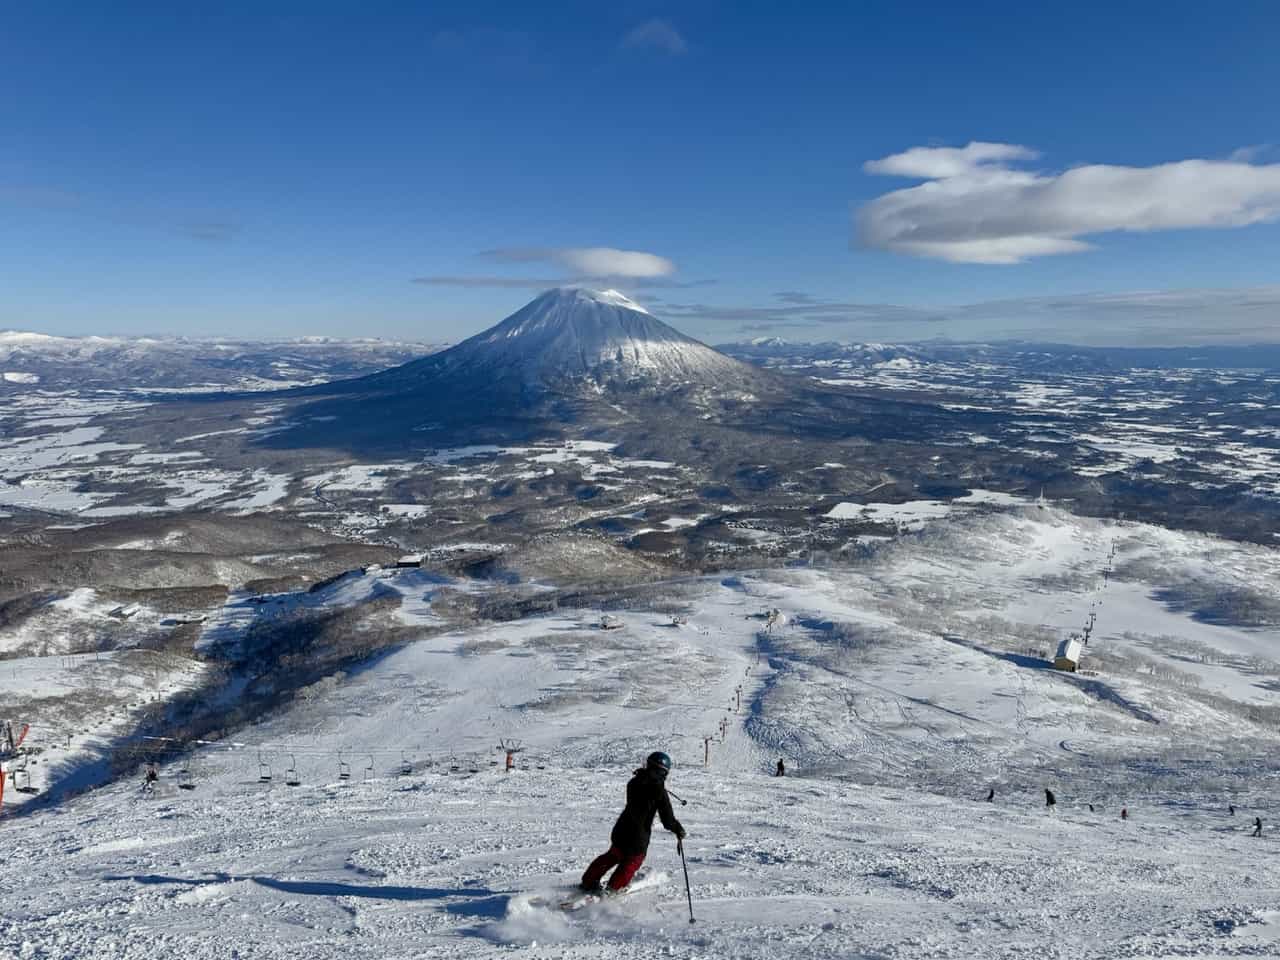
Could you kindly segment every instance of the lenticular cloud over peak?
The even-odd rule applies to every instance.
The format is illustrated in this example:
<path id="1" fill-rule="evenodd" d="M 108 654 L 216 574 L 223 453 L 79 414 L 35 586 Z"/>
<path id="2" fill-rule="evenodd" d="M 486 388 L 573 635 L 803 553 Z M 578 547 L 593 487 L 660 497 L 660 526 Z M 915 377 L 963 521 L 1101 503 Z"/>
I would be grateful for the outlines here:
<path id="1" fill-rule="evenodd" d="M 666 276 L 675 272 L 675 264 L 669 259 L 649 252 L 605 247 L 513 247 L 486 251 L 481 255 L 490 260 L 513 263 L 545 262 L 566 268 L 583 277 L 602 278 L 650 278 Z"/>
<path id="2" fill-rule="evenodd" d="M 885 194 L 860 209 L 855 220 L 861 244 L 898 253 L 962 263 L 1013 264 L 1035 257 L 1091 250 L 1083 237 L 1115 231 L 1138 232 L 1179 229 L 1240 227 L 1280 219 L 1280 164 L 1256 164 L 1243 159 L 1215 160 L 1191 159 L 1143 167 L 1091 163 L 1055 173 L 1021 168 L 1040 154 L 1016 144 L 973 142 L 964 147 L 918 147 L 864 164 L 866 173 L 922 179 L 926 182 Z"/>

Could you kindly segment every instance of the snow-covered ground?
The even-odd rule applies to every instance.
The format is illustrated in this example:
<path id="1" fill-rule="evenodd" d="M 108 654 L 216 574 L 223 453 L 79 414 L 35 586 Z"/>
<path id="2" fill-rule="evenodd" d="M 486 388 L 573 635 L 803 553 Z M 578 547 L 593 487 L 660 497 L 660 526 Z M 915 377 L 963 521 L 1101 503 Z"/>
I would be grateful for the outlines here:
<path id="1" fill-rule="evenodd" d="M 292 507 L 322 508 L 334 530 L 357 536 L 369 535 L 385 524 L 420 521 L 442 502 L 438 494 L 432 504 L 410 503 L 387 505 L 383 496 L 388 484 L 413 477 L 435 477 L 459 485 L 455 495 L 464 500 L 487 494 L 489 486 L 508 480 L 528 480 L 554 472 L 554 467 L 576 466 L 584 479 L 612 489 L 628 480 L 679 472 L 674 462 L 616 456 L 613 443 L 581 439 L 516 446 L 478 445 L 438 450 L 416 460 L 339 464 L 303 477 L 259 467 L 227 468 L 196 446 L 238 435 L 251 443 L 287 428 L 290 423 L 280 402 L 259 402 L 240 426 L 196 431 L 172 440 L 158 440 L 153 450 L 138 442 L 118 443 L 108 439 L 113 425 L 127 422 L 155 400 L 121 391 L 28 391 L 0 399 L 0 506 L 78 515 L 94 519 L 206 509 L 235 513 L 287 510 Z"/>
<path id="2" fill-rule="evenodd" d="M 818 779 L 781 779 L 733 769 L 677 769 L 670 786 L 689 802 L 677 812 L 689 829 L 688 862 L 697 924 L 689 925 L 681 868 L 668 834 L 656 835 L 648 863 L 652 884 L 627 898 L 565 913 L 554 905 L 591 857 L 603 849 L 627 769 L 615 767 L 449 773 L 445 770 L 340 781 L 333 777 L 295 788 L 228 771 L 182 795 L 166 784 L 154 800 L 139 801 L 136 784 L 121 785 L 85 803 L 8 826 L 21 832 L 22 878 L 6 891 L 0 934 L 11 955 L 22 958 L 295 958 L 465 958 L 512 955 L 535 957 L 1073 957 L 1274 956 L 1280 945 L 1278 842 L 1249 838 L 1244 816 L 1206 808 L 1134 807 L 1125 822 L 1113 807 L 1093 813 L 1071 798 L 1047 815 L 1032 796 L 946 797 Z"/>
<path id="3" fill-rule="evenodd" d="M 1280 584 L 1275 552 L 1130 524 L 1083 520 L 1052 508 L 992 506 L 939 519 L 847 566 L 698 577 L 618 595 L 617 629 L 602 629 L 600 608 L 567 609 L 485 626 L 442 628 L 429 603 L 435 583 L 410 570 L 385 582 L 403 597 L 402 621 L 433 626 L 422 639 L 313 689 L 267 720 L 165 766 L 157 797 L 141 801 L 137 777 L 0 824 L 22 859 L 22 881 L 5 894 L 0 943 L 19 957 L 476 957 L 517 954 L 542 957 L 1211 957 L 1280 955 L 1280 847 L 1271 833 L 1280 754 L 1274 716 L 1280 697 L 1267 663 L 1280 657 L 1280 630 L 1199 610 L 1186 584 L 1203 581 L 1215 603 L 1237 579 L 1273 596 Z M 606 841 L 629 771 L 652 748 L 676 757 L 671 788 L 682 797 L 696 925 L 689 923 L 681 867 L 669 835 L 656 833 L 645 886 L 628 898 L 565 913 L 554 904 Z M 1097 623 L 1079 675 L 1048 670 L 1045 646 L 1094 612 Z M 316 603 L 363 596 L 366 578 L 350 578 Z M 505 774 L 500 744 L 518 742 L 517 770 Z M 1043 788 L 1057 792 L 1057 813 L 1044 811 Z M 195 790 L 176 789 L 182 768 L 194 775 Z M 1248 836 L 1254 815 L 1268 824 L 1262 839 Z M 769 776 L 777 757 L 786 758 L 788 778 Z"/>

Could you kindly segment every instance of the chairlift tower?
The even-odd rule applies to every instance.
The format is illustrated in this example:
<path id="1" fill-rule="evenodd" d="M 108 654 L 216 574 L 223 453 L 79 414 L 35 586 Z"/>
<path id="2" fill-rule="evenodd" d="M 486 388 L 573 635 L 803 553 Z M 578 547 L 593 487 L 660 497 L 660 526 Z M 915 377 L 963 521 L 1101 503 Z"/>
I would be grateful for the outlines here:
<path id="1" fill-rule="evenodd" d="M 501 737 L 498 748 L 505 756 L 505 772 L 509 774 L 515 767 L 515 754 L 523 750 L 522 741 L 514 739 L 502 738 Z"/>

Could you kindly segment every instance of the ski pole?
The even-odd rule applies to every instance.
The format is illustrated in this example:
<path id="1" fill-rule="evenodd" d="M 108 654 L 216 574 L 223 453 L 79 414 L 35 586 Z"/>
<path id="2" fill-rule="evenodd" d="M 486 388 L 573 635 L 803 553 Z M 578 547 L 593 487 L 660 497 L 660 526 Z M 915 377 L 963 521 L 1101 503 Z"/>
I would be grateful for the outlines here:
<path id="1" fill-rule="evenodd" d="M 692 904 L 691 891 L 687 866 L 682 839 L 677 839 L 677 848 L 681 857 L 686 887 L 690 917 L 689 921 L 692 925 L 696 922 L 694 917 Z"/>
<path id="2" fill-rule="evenodd" d="M 672 797 L 680 802 L 682 806 L 687 805 L 687 801 L 683 799 L 669 790 L 667 790 L 668 796 Z"/>

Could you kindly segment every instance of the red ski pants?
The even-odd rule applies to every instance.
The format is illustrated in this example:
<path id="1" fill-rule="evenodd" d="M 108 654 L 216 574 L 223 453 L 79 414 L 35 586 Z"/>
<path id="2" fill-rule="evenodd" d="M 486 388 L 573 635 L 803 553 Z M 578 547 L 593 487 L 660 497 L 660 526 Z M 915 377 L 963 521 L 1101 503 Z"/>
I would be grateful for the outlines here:
<path id="1" fill-rule="evenodd" d="M 607 852 L 599 856 L 590 864 L 582 878 L 582 884 L 587 887 L 593 887 L 600 883 L 605 873 L 611 868 L 616 867 L 609 881 L 608 885 L 611 890 L 621 890 L 628 885 L 645 860 L 645 854 L 625 854 L 612 845 Z"/>

